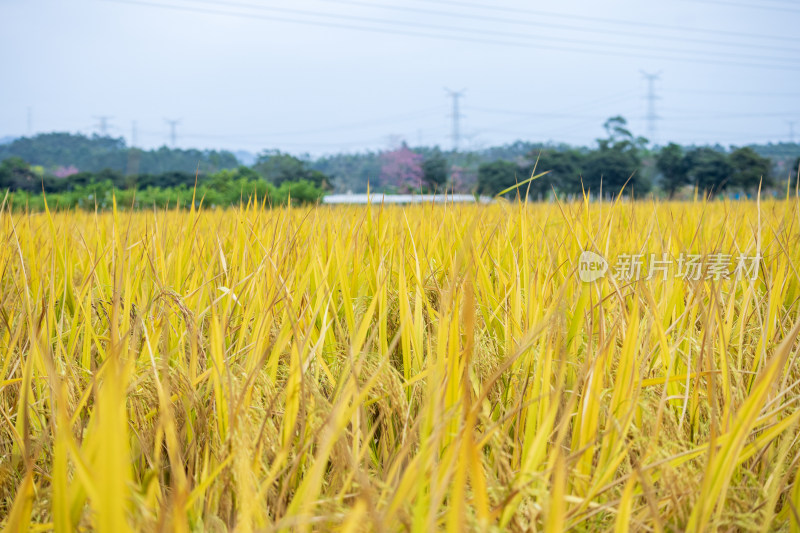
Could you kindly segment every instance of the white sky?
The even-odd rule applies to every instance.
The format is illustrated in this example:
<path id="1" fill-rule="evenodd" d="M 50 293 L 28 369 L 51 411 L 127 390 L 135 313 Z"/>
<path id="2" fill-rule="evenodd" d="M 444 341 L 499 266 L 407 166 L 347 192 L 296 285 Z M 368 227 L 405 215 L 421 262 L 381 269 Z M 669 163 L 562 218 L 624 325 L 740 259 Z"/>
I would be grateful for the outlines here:
<path id="1" fill-rule="evenodd" d="M 451 146 L 451 101 L 443 88 L 464 89 L 461 148 L 477 148 L 520 140 L 565 142 L 587 145 L 602 134 L 601 124 L 610 115 L 623 114 L 636 134 L 646 135 L 647 85 L 639 71 L 662 73 L 656 85 L 657 142 L 737 144 L 789 140 L 791 120 L 800 140 L 800 34 L 800 1 L 786 0 L 545 1 L 495 0 L 0 0 L 0 136 L 52 131 L 97 132 L 98 116 L 109 115 L 110 133 L 131 140 L 133 120 L 137 122 L 137 144 L 149 148 L 169 143 L 169 130 L 164 118 L 179 119 L 177 146 L 259 151 L 276 148 L 295 153 L 325 153 L 384 148 L 401 138 L 412 144 Z"/>

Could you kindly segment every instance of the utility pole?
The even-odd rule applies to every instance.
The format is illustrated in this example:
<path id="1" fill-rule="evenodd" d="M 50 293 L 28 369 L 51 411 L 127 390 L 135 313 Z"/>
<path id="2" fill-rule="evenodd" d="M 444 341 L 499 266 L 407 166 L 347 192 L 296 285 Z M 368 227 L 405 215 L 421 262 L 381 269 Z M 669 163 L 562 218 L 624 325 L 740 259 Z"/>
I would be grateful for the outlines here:
<path id="1" fill-rule="evenodd" d="M 455 91 L 445 88 L 446 91 L 452 99 L 452 112 L 451 116 L 452 120 L 452 133 L 453 151 L 457 152 L 460 139 L 460 125 L 459 121 L 462 116 L 459 110 L 459 98 L 464 95 L 465 90 Z"/>
<path id="2" fill-rule="evenodd" d="M 174 148 L 176 145 L 176 127 L 180 124 L 180 120 L 175 119 L 169 120 L 171 119 L 164 119 L 166 123 L 170 126 L 170 134 L 171 146 Z"/>
<path id="3" fill-rule="evenodd" d="M 98 120 L 97 126 L 99 130 L 101 135 L 104 137 L 108 135 L 109 120 L 114 117 L 106 116 L 97 116 L 93 117 Z"/>
<path id="4" fill-rule="evenodd" d="M 648 139 L 651 144 L 655 144 L 656 128 L 656 122 L 660 117 L 656 114 L 655 105 L 655 101 L 660 98 L 655 94 L 655 83 L 660 77 L 660 73 L 648 73 L 641 71 L 642 76 L 647 80 L 648 86 L 647 96 L 646 97 L 648 102 L 647 111 L 645 118 L 647 122 L 647 133 Z"/>

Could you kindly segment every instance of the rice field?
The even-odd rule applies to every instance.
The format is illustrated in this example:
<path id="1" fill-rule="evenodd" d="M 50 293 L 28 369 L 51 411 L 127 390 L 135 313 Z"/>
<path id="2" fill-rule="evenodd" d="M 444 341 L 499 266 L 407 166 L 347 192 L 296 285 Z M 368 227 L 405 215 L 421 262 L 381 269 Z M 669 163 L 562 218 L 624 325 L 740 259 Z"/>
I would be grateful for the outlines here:
<path id="1" fill-rule="evenodd" d="M 0 219 L 0 521 L 7 531 L 564 531 L 800 530 L 800 360 L 800 201 L 793 190 L 782 200 L 757 201 L 506 203 L 463 205 L 269 207 L 254 201 L 237 209 L 26 213 L 3 207 Z M 582 282 L 580 256 L 588 250 L 608 261 L 608 271 L 596 281 Z M 674 262 L 674 269 L 644 279 L 651 257 Z M 640 254 L 645 260 L 640 275 L 619 266 Z M 751 270 L 735 272 L 738 257 L 754 258 Z M 730 270 L 712 267 L 719 256 L 730 256 Z M 686 275 L 689 255 L 699 259 L 695 272 Z"/>

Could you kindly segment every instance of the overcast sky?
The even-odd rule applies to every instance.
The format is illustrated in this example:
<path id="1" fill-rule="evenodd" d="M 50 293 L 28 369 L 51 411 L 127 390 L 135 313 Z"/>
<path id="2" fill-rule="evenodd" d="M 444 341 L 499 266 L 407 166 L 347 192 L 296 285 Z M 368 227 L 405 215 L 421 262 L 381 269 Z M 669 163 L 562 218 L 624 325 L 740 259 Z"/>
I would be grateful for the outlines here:
<path id="1" fill-rule="evenodd" d="M 50 131 L 99 132 L 100 116 L 108 116 L 108 133 L 131 141 L 135 121 L 137 146 L 152 147 L 170 143 L 168 119 L 177 120 L 177 146 L 257 151 L 271 149 L 314 154 L 384 148 L 403 139 L 412 144 L 452 146 L 452 99 L 444 89 L 461 90 L 460 148 L 478 148 L 521 140 L 590 145 L 601 133 L 605 117 L 625 115 L 635 134 L 648 135 L 647 83 L 641 72 L 661 73 L 655 84 L 656 142 L 739 144 L 790 140 L 791 121 L 800 140 L 800 1 L 784 0 L 603 0 L 527 1 L 515 0 L 0 0 L 0 137 Z"/>

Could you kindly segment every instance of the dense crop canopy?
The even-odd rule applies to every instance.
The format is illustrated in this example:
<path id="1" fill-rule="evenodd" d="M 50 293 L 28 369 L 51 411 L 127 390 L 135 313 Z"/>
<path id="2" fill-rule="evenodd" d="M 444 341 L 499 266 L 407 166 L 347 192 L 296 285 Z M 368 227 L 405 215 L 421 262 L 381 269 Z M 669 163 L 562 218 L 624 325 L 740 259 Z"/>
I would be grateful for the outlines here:
<path id="1" fill-rule="evenodd" d="M 0 213 L 0 516 L 8 529 L 100 530 L 346 530 L 628 529 L 670 530 L 799 528 L 800 484 L 798 329 L 800 325 L 800 203 L 794 198 L 765 202 L 501 204 L 398 207 L 269 208 L 252 203 L 239 209 L 201 211 Z M 660 258 L 732 256 L 756 257 L 755 275 L 712 276 L 707 265 L 695 276 L 643 276 L 612 275 L 619 258 L 653 254 Z M 597 281 L 581 282 L 579 258 L 585 249 L 607 259 L 611 269 Z"/>

